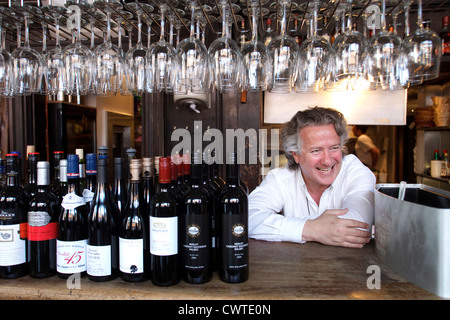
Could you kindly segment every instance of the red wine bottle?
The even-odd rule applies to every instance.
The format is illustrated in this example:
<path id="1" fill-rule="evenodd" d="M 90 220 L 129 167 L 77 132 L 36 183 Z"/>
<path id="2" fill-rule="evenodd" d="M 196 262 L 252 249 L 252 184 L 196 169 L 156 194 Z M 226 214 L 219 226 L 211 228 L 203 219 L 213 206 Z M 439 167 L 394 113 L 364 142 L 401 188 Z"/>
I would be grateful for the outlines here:
<path id="1" fill-rule="evenodd" d="M 97 157 L 95 153 L 87 153 L 85 161 L 86 187 L 83 191 L 83 197 L 84 197 L 89 209 L 96 190 L 97 182 Z"/>
<path id="2" fill-rule="evenodd" d="M 161 157 L 159 160 L 159 178 L 158 191 L 152 199 L 150 206 L 150 216 L 149 221 L 151 265 L 151 279 L 154 284 L 160 286 L 169 286 L 178 283 L 180 279 L 178 245 L 178 218 L 176 208 L 176 202 L 170 192 L 171 179 L 170 168 L 171 157 Z"/>
<path id="3" fill-rule="evenodd" d="M 98 281 L 106 281 L 114 279 L 119 275 L 118 254 L 118 232 L 119 212 L 113 198 L 108 180 L 108 163 L 107 159 L 98 159 L 97 168 L 97 185 L 88 218 L 87 266 L 87 272 L 89 280 Z"/>
<path id="4" fill-rule="evenodd" d="M 24 190 L 27 200 L 28 203 L 32 197 L 37 193 L 37 163 L 39 160 L 40 156 L 39 152 L 31 152 L 29 153 L 28 154 L 28 159 L 27 163 L 28 165 L 27 182 L 24 186 Z"/>
<path id="5" fill-rule="evenodd" d="M 28 244 L 29 272 L 31 277 L 38 278 L 44 278 L 52 276 L 56 273 L 56 240 L 58 233 L 58 226 L 59 206 L 57 197 L 50 189 L 50 166 L 48 161 L 39 161 L 37 164 L 37 184 L 38 188 L 37 192 L 31 200 L 29 204 L 28 217 Z"/>
<path id="6" fill-rule="evenodd" d="M 88 213 L 86 203 L 82 195 L 79 172 L 79 160 L 78 155 L 73 154 L 69 154 L 67 158 L 67 193 L 63 198 L 61 204 L 61 209 L 58 222 L 59 228 L 57 243 L 57 274 L 62 278 L 67 278 L 76 273 L 80 273 L 82 276 L 86 274 L 86 258 L 87 228 L 87 217 Z"/>
<path id="7" fill-rule="evenodd" d="M 155 194 L 154 171 L 154 167 L 153 158 L 147 157 L 142 159 L 142 180 L 143 188 L 142 186 L 143 192 L 143 204 L 145 208 L 144 211 L 148 213 L 150 210 L 150 203 L 152 198 Z M 146 243 L 144 247 L 148 248 L 148 243 Z"/>
<path id="8" fill-rule="evenodd" d="M 146 220 L 144 208 L 142 201 L 141 184 L 141 180 L 142 164 L 140 159 L 130 159 L 130 191 L 129 200 L 125 208 L 120 227 L 119 236 L 119 264 L 122 279 L 129 282 L 141 282 L 147 279 L 150 257 L 150 253 L 144 249 L 144 242 L 149 241 L 148 234 L 148 217 Z"/>
<path id="9" fill-rule="evenodd" d="M 208 197 L 202 187 L 202 160 L 201 153 L 193 153 L 193 157 L 191 167 L 191 177 L 190 175 L 191 186 L 183 201 L 183 210 L 180 216 L 180 233 L 181 237 L 180 242 L 182 267 L 181 270 L 183 280 L 187 282 L 196 284 L 203 283 L 210 281 L 212 276 L 211 261 L 211 248 L 210 217 L 211 214 Z"/>
<path id="10" fill-rule="evenodd" d="M 238 283 L 246 281 L 249 275 L 249 261 L 248 238 L 248 201 L 246 192 L 241 188 L 240 183 L 239 165 L 238 165 L 235 152 L 227 155 L 227 176 L 226 180 L 227 186 L 226 190 L 221 198 L 221 234 L 220 249 L 221 249 L 219 269 L 219 276 L 222 281 L 230 283 Z"/>
<path id="11" fill-rule="evenodd" d="M 127 186 L 124 175 L 123 164 L 123 159 L 120 157 L 114 157 L 114 173 L 113 196 L 114 200 L 122 217 L 125 210 L 127 203 L 128 197 L 128 193 Z"/>
<path id="12" fill-rule="evenodd" d="M 60 162 L 64 157 L 64 152 L 62 151 L 54 151 L 53 154 L 53 160 L 52 165 L 50 170 L 51 174 L 50 189 L 55 195 L 59 195 L 60 193 L 61 186 L 60 179 Z"/>
<path id="13" fill-rule="evenodd" d="M 6 165 L 7 183 L 0 196 L 0 277 L 6 279 L 16 278 L 28 274 L 27 249 L 27 243 L 26 239 L 27 233 L 27 206 L 23 189 L 19 181 L 19 169 L 18 154 L 6 154 Z"/>

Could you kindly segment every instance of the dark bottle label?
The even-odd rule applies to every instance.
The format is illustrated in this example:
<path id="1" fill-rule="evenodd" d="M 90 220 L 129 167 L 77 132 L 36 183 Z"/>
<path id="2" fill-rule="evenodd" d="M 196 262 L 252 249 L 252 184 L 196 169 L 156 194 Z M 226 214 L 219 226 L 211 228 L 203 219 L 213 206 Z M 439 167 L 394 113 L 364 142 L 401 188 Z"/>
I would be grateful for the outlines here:
<path id="1" fill-rule="evenodd" d="M 210 266 L 210 246 L 209 217 L 210 216 L 202 214 L 203 215 L 186 215 L 183 220 L 184 220 L 183 226 L 184 230 L 182 242 L 182 259 L 184 268 L 188 270 L 197 270 L 208 269 Z"/>
<path id="2" fill-rule="evenodd" d="M 222 258 L 223 268 L 228 269 L 239 269 L 248 267 L 248 241 L 247 222 L 243 214 L 222 214 Z"/>

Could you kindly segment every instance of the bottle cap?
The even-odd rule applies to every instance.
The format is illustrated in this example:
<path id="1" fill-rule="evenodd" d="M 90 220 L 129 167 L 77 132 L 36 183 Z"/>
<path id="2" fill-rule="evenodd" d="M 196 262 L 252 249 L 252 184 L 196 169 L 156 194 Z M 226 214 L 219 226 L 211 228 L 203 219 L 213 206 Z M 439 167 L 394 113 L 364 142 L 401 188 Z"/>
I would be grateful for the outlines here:
<path id="1" fill-rule="evenodd" d="M 142 161 L 143 159 L 142 165 L 143 177 L 153 177 L 154 173 L 154 171 L 153 158 L 143 158 Z"/>
<path id="2" fill-rule="evenodd" d="M 130 180 L 135 181 L 139 181 L 142 170 L 142 163 L 141 159 L 131 159 L 130 162 Z"/>
<path id="3" fill-rule="evenodd" d="M 37 164 L 37 185 L 49 185 L 50 181 L 50 166 L 48 161 L 38 161 Z"/>
<path id="4" fill-rule="evenodd" d="M 67 167 L 68 163 L 66 159 L 61 159 L 59 163 L 60 171 L 60 181 L 63 182 L 67 182 Z"/>
<path id="5" fill-rule="evenodd" d="M 67 176 L 73 178 L 78 178 L 79 176 L 79 156 L 76 154 L 69 154 L 67 157 Z"/>
<path id="6" fill-rule="evenodd" d="M 89 175 L 93 175 L 97 174 L 97 157 L 95 153 L 87 153 L 86 156 L 86 174 Z"/>
<path id="7" fill-rule="evenodd" d="M 164 183 L 162 184 L 170 183 L 171 181 L 171 170 L 170 172 L 171 167 L 170 166 L 171 162 L 171 158 L 169 157 L 160 157 L 159 160 L 159 183 Z"/>

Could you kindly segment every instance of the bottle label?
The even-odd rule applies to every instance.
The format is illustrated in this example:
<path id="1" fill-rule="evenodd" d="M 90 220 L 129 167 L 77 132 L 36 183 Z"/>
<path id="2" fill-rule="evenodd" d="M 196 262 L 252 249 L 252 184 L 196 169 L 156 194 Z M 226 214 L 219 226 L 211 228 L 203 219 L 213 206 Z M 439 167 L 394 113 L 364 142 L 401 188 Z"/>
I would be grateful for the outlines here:
<path id="1" fill-rule="evenodd" d="M 111 275 L 112 270 L 111 265 L 111 245 L 99 246 L 87 245 L 87 273 L 92 276 L 107 276 Z"/>
<path id="2" fill-rule="evenodd" d="M 248 243 L 247 222 L 243 214 L 222 214 L 222 237 L 223 241 L 222 246 L 223 251 L 222 255 L 223 261 L 223 267 L 227 269 L 236 269 L 248 267 Z"/>
<path id="3" fill-rule="evenodd" d="M 0 266 L 9 266 L 21 264 L 26 262 L 26 237 L 22 239 L 21 235 L 23 232 L 22 230 L 21 232 L 22 224 L 14 224 L 10 225 L 0 225 Z"/>
<path id="4" fill-rule="evenodd" d="M 443 40 L 442 47 L 442 54 L 449 54 L 450 52 L 450 42 L 444 42 Z"/>
<path id="5" fill-rule="evenodd" d="M 95 194 L 95 193 L 88 189 L 84 189 L 83 192 L 83 197 L 86 203 L 92 202 L 93 198 Z"/>
<path id="6" fill-rule="evenodd" d="M 63 197 L 61 205 L 64 209 L 69 210 L 74 209 L 78 207 L 86 204 L 86 202 L 84 198 L 79 196 L 73 192 L 67 194 Z"/>
<path id="7" fill-rule="evenodd" d="M 80 273 L 86 271 L 86 250 L 87 240 L 71 241 L 65 241 L 57 240 L 57 270 L 59 273 L 66 274 Z"/>
<path id="8" fill-rule="evenodd" d="M 58 225 L 56 222 L 50 223 L 51 218 L 48 212 L 42 211 L 28 211 L 28 226 L 27 231 L 28 239 L 32 241 L 43 241 L 47 240 L 56 239 L 58 235 Z"/>
<path id="9" fill-rule="evenodd" d="M 154 255 L 163 256 L 174 255 L 178 253 L 178 217 L 168 217 L 164 218 L 158 217 L 154 217 L 150 216 L 150 253 Z"/>
<path id="10" fill-rule="evenodd" d="M 209 229 L 209 223 L 210 215 L 187 215 L 183 224 L 184 232 L 184 238 L 182 244 L 182 260 L 184 268 L 191 270 L 195 270 L 209 268 L 210 264 L 210 251 L 211 247 L 210 243 L 211 241 Z"/>
<path id="11" fill-rule="evenodd" d="M 144 272 L 144 259 L 143 255 L 144 251 L 143 244 L 144 246 L 144 239 L 129 239 L 119 238 L 119 261 L 120 271 L 129 274 L 136 274 Z"/>

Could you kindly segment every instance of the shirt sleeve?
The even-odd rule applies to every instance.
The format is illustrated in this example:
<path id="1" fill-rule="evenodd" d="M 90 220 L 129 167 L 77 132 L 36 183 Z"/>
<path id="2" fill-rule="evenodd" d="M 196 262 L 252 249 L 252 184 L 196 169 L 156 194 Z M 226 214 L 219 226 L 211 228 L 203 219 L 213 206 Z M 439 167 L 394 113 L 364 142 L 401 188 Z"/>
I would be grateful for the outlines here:
<path id="1" fill-rule="evenodd" d="M 281 213 L 284 209 L 284 203 L 283 186 L 278 182 L 276 177 L 270 171 L 261 184 L 249 195 L 249 236 L 256 239 L 271 241 L 286 241 L 302 243 L 302 231 L 307 218 L 286 217 Z"/>
<path id="2" fill-rule="evenodd" d="M 348 208 L 348 212 L 344 215 L 340 217 L 344 218 L 356 220 L 364 222 L 370 225 L 373 223 L 374 209 L 374 196 L 376 179 L 374 174 L 368 168 L 363 165 L 353 166 L 351 170 L 347 174 L 348 179 L 346 191 L 343 201 L 343 208 Z"/>

